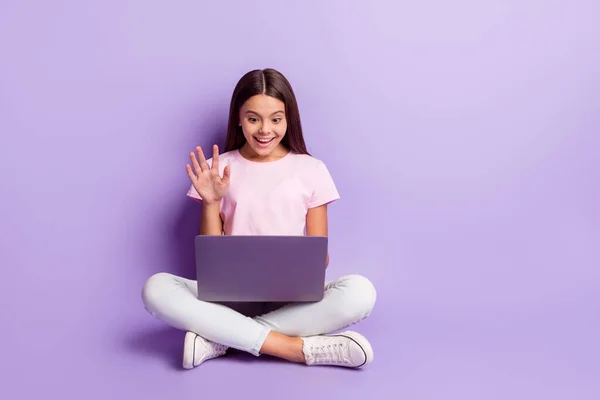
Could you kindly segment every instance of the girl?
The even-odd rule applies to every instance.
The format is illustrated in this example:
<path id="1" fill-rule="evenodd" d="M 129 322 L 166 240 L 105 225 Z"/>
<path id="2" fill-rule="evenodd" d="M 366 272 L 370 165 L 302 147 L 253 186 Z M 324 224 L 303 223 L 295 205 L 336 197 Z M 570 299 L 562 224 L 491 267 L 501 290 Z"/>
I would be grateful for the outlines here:
<path id="1" fill-rule="evenodd" d="M 200 235 L 328 235 L 327 205 L 340 198 L 325 164 L 308 153 L 304 142 L 296 98 L 288 80 L 275 69 L 253 70 L 243 76 L 236 86 L 231 100 L 228 129 L 224 153 L 220 155 L 216 144 L 212 150 L 212 158 L 206 159 L 200 146 L 190 154 L 191 165 L 185 165 L 192 185 L 186 195 L 202 203 Z M 369 316 L 376 300 L 376 291 L 369 280 L 359 275 L 349 275 L 327 283 L 323 300 L 315 303 L 273 304 L 256 303 L 244 304 L 236 309 L 225 304 L 204 302 L 197 299 L 197 282 L 167 273 L 158 273 L 148 279 L 142 291 L 144 306 L 149 313 L 173 327 L 186 331 L 183 354 L 183 367 L 190 370 L 205 361 L 225 354 L 229 347 L 256 355 L 265 354 L 308 365 L 332 365 L 359 368 L 373 361 L 373 348 L 362 335 L 351 331 L 327 334 L 355 323 Z"/>

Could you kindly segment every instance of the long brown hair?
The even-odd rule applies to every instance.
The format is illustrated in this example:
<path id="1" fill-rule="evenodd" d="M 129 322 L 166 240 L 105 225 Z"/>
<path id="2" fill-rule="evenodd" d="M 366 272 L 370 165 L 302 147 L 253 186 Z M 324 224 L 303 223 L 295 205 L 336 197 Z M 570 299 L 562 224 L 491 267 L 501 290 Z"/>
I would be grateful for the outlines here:
<path id="1" fill-rule="evenodd" d="M 285 111 L 287 123 L 287 131 L 281 142 L 290 151 L 300 154 L 309 154 L 307 150 L 303 136 L 298 106 L 294 92 L 289 82 L 280 72 L 270 68 L 262 70 L 254 70 L 247 73 L 240 79 L 235 88 L 231 99 L 227 133 L 224 149 L 225 152 L 240 149 L 246 141 L 239 123 L 239 111 L 243 104 L 252 96 L 263 94 L 279 99 L 285 104 Z"/>

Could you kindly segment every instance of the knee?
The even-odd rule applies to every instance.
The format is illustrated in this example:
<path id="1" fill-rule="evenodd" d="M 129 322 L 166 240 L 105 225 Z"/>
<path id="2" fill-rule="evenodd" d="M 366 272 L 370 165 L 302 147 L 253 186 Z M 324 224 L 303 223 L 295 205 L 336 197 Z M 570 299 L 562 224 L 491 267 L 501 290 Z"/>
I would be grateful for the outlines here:
<path id="1" fill-rule="evenodd" d="M 147 311 L 148 311 L 153 315 L 166 292 L 166 289 L 173 280 L 173 276 L 169 273 L 161 272 L 153 275 L 146 281 L 142 289 L 142 300 Z"/>
<path id="2" fill-rule="evenodd" d="M 375 287 L 369 279 L 360 275 L 350 275 L 342 278 L 341 285 L 345 293 L 345 311 L 348 315 L 348 318 L 354 321 L 358 321 L 365 318 L 371 314 L 377 299 L 377 293 Z"/>

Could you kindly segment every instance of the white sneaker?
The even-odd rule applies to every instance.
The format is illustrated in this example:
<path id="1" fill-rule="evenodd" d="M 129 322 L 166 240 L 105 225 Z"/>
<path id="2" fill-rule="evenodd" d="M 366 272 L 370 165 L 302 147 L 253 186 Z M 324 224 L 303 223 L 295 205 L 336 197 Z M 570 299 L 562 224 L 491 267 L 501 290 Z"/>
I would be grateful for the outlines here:
<path id="1" fill-rule="evenodd" d="M 335 334 L 314 336 L 302 338 L 304 341 L 303 350 L 307 365 L 333 365 L 346 367 L 359 368 L 365 366 L 373 361 L 374 355 L 371 345 L 362 335 L 352 331 L 346 331 Z"/>
<path id="2" fill-rule="evenodd" d="M 196 334 L 188 331 L 186 334 L 184 342 L 183 363 L 183 368 L 187 369 L 191 369 L 199 365 L 204 361 L 224 355 L 228 348 L 226 346 L 207 340 Z"/>

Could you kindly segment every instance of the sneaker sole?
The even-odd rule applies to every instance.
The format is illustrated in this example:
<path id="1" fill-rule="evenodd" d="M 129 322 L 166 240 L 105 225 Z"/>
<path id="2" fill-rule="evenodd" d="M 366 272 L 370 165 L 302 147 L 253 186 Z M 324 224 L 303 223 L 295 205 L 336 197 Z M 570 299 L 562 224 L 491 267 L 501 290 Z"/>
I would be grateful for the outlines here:
<path id="1" fill-rule="evenodd" d="M 183 361 L 183 369 L 191 369 L 195 367 L 194 364 L 195 350 L 196 334 L 192 332 L 187 332 L 185 336 L 184 342 Z"/>
<path id="2" fill-rule="evenodd" d="M 369 364 L 373 361 L 374 357 L 374 353 L 372 347 L 367 339 L 362 335 L 356 332 L 352 331 L 346 331 L 327 336 L 339 336 L 348 338 L 355 342 L 362 350 L 365 357 L 365 361 L 361 364 L 357 366 L 354 366 L 354 368 L 360 368 Z"/>

